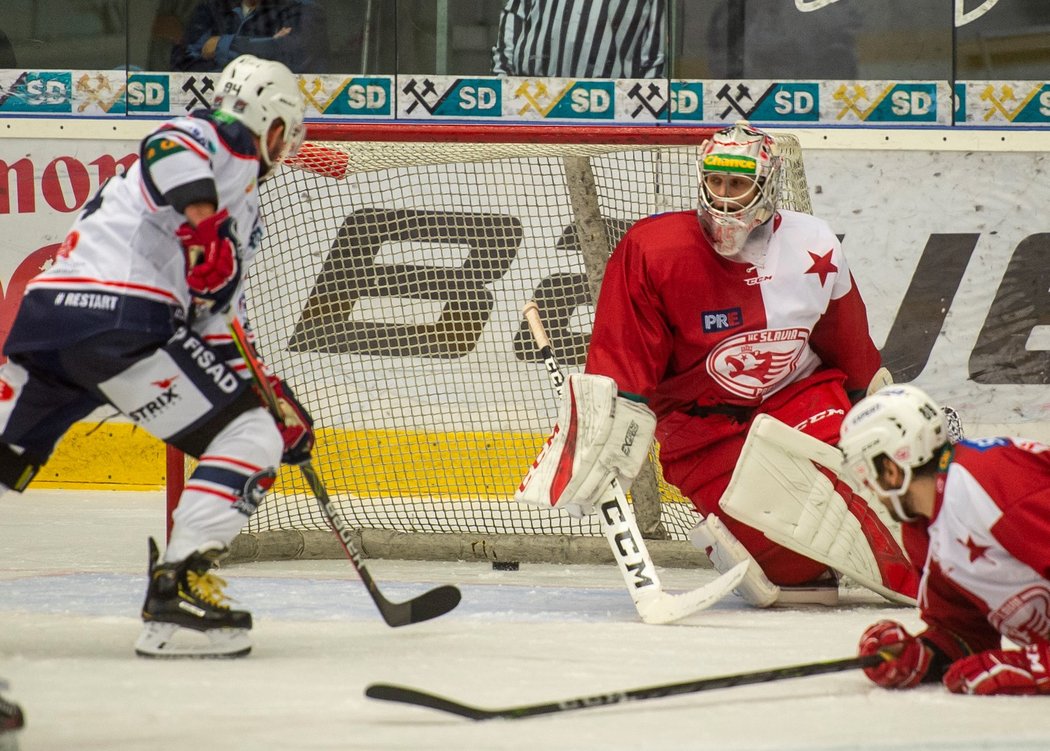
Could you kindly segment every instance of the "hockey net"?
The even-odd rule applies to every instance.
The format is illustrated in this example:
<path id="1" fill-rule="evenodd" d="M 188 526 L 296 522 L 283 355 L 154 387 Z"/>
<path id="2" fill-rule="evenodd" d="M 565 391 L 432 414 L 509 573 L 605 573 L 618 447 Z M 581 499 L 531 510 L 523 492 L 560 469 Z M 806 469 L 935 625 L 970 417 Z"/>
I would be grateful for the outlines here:
<path id="1" fill-rule="evenodd" d="M 537 301 L 555 351 L 566 370 L 579 370 L 584 363 L 597 291 L 606 259 L 622 234 L 637 219 L 655 213 L 696 208 L 696 148 L 712 129 L 676 127 L 384 126 L 314 125 L 298 158 L 262 187 L 266 242 L 248 281 L 249 312 L 261 354 L 295 389 L 317 421 L 315 465 L 346 519 L 360 531 L 359 545 L 367 556 L 418 559 L 492 559 L 559 562 L 612 560 L 596 519 L 575 520 L 559 512 L 519 506 L 510 498 L 557 417 L 557 402 L 520 310 L 528 299 Z M 237 558 L 337 557 L 344 554 L 295 469 L 284 467 L 273 493 L 232 547 Z M 698 517 L 651 465 L 634 487 L 632 502 L 656 562 L 669 565 L 696 552 L 684 539 Z M 781 206 L 809 212 L 809 197 L 798 141 L 787 134 L 777 136 L 783 157 Z"/>

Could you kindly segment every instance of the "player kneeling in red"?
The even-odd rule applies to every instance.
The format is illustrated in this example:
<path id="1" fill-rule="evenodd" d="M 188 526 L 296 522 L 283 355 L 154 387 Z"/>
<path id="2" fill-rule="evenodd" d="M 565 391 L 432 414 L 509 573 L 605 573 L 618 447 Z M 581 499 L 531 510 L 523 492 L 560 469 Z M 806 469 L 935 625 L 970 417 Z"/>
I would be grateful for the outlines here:
<path id="1" fill-rule="evenodd" d="M 870 487 L 909 533 L 909 552 L 915 564 L 924 568 L 918 608 L 927 628 L 916 636 L 896 621 L 884 620 L 870 626 L 860 638 L 861 655 L 889 652 L 896 657 L 864 671 L 871 680 L 886 688 L 908 688 L 940 680 L 952 693 L 981 694 L 1050 694 L 1050 544 L 1046 543 L 1050 522 L 1050 446 L 1033 441 L 1009 438 L 977 439 L 950 444 L 943 414 L 927 394 L 912 386 L 890 386 L 858 402 L 843 422 L 841 444 L 846 468 L 858 481 Z M 1003 638 L 1023 648 L 1002 649 Z"/>

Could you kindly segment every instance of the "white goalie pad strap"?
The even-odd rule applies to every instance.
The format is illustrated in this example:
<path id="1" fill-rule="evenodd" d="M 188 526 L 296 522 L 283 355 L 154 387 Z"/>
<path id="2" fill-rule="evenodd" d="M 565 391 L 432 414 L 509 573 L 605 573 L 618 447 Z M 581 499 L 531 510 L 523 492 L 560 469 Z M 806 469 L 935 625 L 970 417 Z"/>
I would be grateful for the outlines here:
<path id="1" fill-rule="evenodd" d="M 747 572 L 735 591 L 746 602 L 754 606 L 765 608 L 777 603 L 780 593 L 780 588 L 768 579 L 758 563 L 737 539 L 714 514 L 710 514 L 690 531 L 689 538 L 693 545 L 705 551 L 716 570 L 723 574 L 731 570 L 738 564 L 744 561 L 748 561 Z"/>
<path id="2" fill-rule="evenodd" d="M 647 406 L 617 396 L 617 384 L 609 377 L 586 374 L 572 374 L 568 378 L 559 410 L 558 420 L 550 437 L 515 494 L 515 500 L 549 509 L 558 507 L 576 517 L 592 514 L 596 503 L 608 495 L 610 482 L 617 478 L 626 489 L 641 470 L 655 431 L 656 417 Z"/>
<path id="3" fill-rule="evenodd" d="M 728 487 L 720 500 L 720 508 L 731 516 L 757 529 L 773 541 L 793 551 L 824 564 L 894 602 L 915 605 L 915 600 L 891 588 L 915 577 L 909 564 L 871 507 L 851 508 L 826 475 L 816 467 L 815 462 L 841 477 L 841 455 L 837 449 L 790 427 L 767 415 L 759 415 L 753 422 Z M 882 549 L 875 551 L 865 532 L 865 524 Z"/>

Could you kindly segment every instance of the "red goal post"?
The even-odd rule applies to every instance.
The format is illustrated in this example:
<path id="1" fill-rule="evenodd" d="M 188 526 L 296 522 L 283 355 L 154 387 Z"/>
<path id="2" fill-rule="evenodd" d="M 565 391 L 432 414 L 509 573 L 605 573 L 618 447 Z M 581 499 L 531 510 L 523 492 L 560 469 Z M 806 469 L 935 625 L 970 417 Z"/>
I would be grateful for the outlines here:
<path id="1" fill-rule="evenodd" d="M 597 521 L 517 506 L 510 498 L 553 424 L 557 406 L 540 359 L 520 313 L 526 300 L 537 300 L 558 358 L 571 370 L 583 366 L 596 295 L 608 255 L 630 223 L 650 214 L 696 208 L 696 148 L 715 129 L 683 126 L 577 126 L 312 123 L 301 154 L 260 189 L 268 234 L 248 281 L 249 312 L 261 354 L 295 389 L 317 421 L 318 443 L 314 463 L 344 515 L 360 532 L 359 547 L 370 557 L 584 561 L 612 560 Z M 342 552 L 297 474 L 284 469 L 272 495 L 233 544 L 236 559 L 340 556 Z M 685 535 L 696 519 L 691 507 L 650 468 L 634 487 L 634 508 L 657 563 L 696 559 Z M 776 134 L 786 165 L 781 174 L 781 206 L 809 212 L 809 197 L 799 143 L 791 134 Z M 177 500 L 184 474 L 175 455 L 169 464 L 169 507 Z"/>

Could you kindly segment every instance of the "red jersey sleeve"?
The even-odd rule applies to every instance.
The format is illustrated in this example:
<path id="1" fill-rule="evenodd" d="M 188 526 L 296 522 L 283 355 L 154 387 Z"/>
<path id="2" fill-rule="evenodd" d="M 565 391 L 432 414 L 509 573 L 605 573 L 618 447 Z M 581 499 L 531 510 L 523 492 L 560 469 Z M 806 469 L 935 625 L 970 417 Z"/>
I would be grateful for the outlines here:
<path id="1" fill-rule="evenodd" d="M 633 228 L 626 233 L 608 261 L 596 309 L 592 335 L 585 371 L 589 373 L 604 375 L 614 379 L 620 391 L 649 399 L 665 372 L 673 345 L 672 335 L 663 312 L 663 302 L 654 289 L 646 262 L 646 257 L 636 240 L 638 233 Z"/>
<path id="2" fill-rule="evenodd" d="M 813 328 L 809 344 L 826 366 L 838 368 L 847 374 L 845 386 L 847 391 L 866 390 L 881 363 L 881 357 L 870 336 L 866 308 L 851 273 L 844 277 L 849 281 L 844 292 L 831 300 L 824 314 Z"/>

